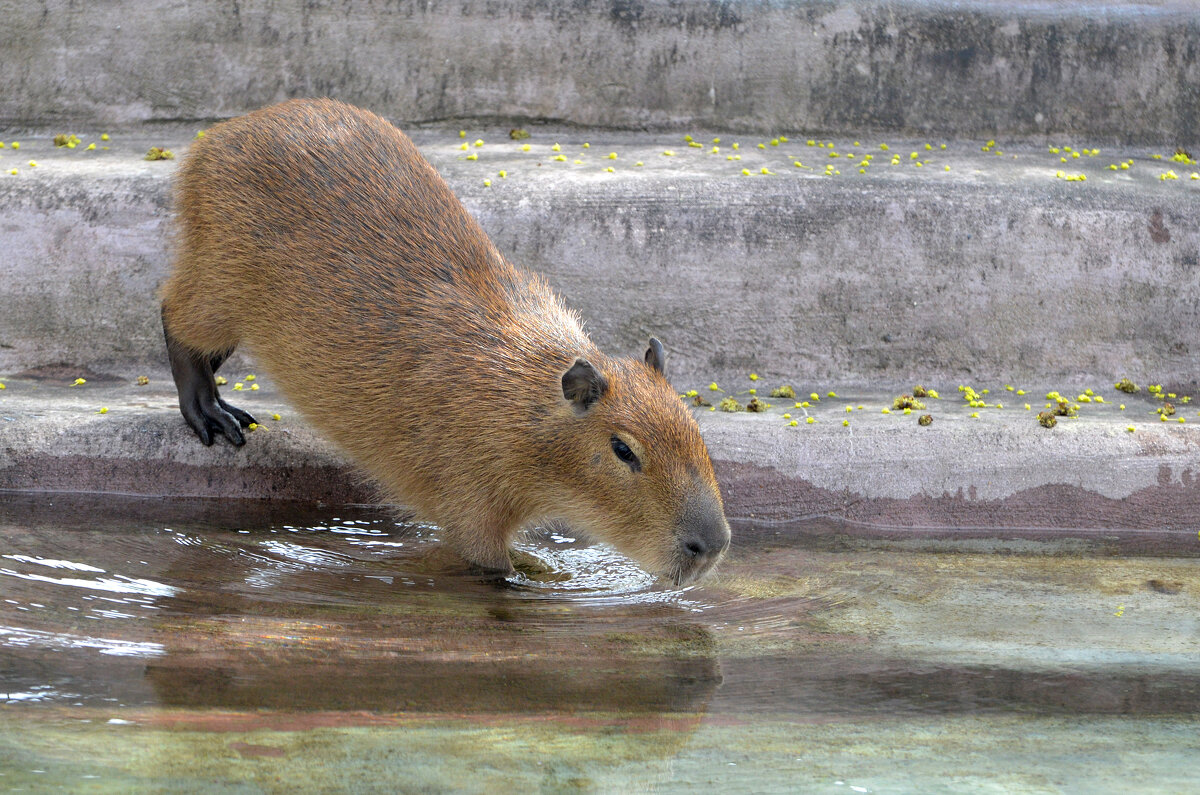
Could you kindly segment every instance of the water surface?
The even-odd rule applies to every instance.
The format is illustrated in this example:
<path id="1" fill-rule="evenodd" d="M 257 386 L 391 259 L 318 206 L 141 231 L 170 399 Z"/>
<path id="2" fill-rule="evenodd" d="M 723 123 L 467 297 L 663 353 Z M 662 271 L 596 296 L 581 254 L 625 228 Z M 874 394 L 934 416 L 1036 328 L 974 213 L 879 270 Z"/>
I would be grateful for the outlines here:
<path id="1" fill-rule="evenodd" d="M 1134 556 L 1087 537 L 1055 543 L 977 534 L 970 541 L 897 539 L 824 519 L 789 525 L 737 524 L 731 558 L 704 584 L 678 589 L 660 583 L 616 552 L 561 532 L 538 533 L 521 543 L 520 573 L 504 582 L 472 576 L 442 544 L 434 527 L 403 523 L 375 508 L 6 495 L 0 509 L 0 789 L 96 791 L 591 791 L 1066 792 L 1187 790 L 1200 763 L 1200 574 L 1186 549 L 1170 556 Z"/>

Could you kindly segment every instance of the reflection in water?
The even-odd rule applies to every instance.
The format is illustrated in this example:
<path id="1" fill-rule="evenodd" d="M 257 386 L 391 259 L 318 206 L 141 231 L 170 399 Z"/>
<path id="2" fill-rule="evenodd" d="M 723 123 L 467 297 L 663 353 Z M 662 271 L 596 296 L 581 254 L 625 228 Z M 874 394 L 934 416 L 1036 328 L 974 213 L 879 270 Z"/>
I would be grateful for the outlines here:
<path id="1" fill-rule="evenodd" d="M 212 527 L 161 516 L 115 521 L 89 509 L 96 522 L 64 528 L 33 510 L 33 520 L 7 518 L 0 581 L 6 585 L 0 639 L 5 681 L 12 693 L 39 693 L 43 703 L 60 694 L 71 703 L 116 702 L 129 706 L 291 710 L 357 710 L 462 713 L 512 713 L 557 710 L 612 713 L 701 713 L 721 678 L 710 631 L 692 618 L 704 606 L 685 590 L 668 590 L 617 552 L 556 534 L 522 543 L 526 572 L 500 583 L 471 576 L 438 542 L 436 527 L 397 524 L 379 510 L 309 514 L 304 524 L 261 517 L 243 526 L 226 516 Z M 119 672 L 111 667 L 93 668 L 79 656 L 47 661 L 51 650 L 124 655 L 138 661 Z M 72 687 L 43 690 L 48 667 Z M 65 577 L 42 574 L 51 568 L 69 572 Z"/>

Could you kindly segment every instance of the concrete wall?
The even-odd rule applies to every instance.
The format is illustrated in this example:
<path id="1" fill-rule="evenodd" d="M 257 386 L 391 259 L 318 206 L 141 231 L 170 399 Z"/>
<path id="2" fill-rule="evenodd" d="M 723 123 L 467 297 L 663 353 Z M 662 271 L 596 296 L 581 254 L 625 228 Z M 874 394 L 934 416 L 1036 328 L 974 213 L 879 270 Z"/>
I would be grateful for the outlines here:
<path id="1" fill-rule="evenodd" d="M 595 341 L 609 351 L 639 354 L 652 333 L 665 340 L 680 383 L 741 377 L 753 369 L 765 377 L 858 383 L 936 379 L 1101 379 L 1194 384 L 1200 372 L 1200 229 L 1200 180 L 1159 181 L 1152 160 L 1110 177 L 1094 162 L 1087 184 L 1054 179 L 1057 157 L 1030 152 L 1015 160 L 959 151 L 950 172 L 878 165 L 872 174 L 825 178 L 793 172 L 770 177 L 729 176 L 725 159 L 702 154 L 661 157 L 661 138 L 645 137 L 639 149 L 597 142 L 596 151 L 622 148 L 622 173 L 607 175 L 596 165 L 539 167 L 514 144 L 488 144 L 481 163 L 462 160 L 455 134 L 423 148 L 503 252 L 522 265 L 540 272 L 581 312 Z M 145 146 L 125 143 L 121 153 L 46 153 L 40 168 L 0 179 L 0 243 L 6 266 L 0 290 L 0 373 L 62 363 L 104 370 L 165 363 L 156 293 L 169 265 L 169 183 L 174 164 L 141 161 Z M 484 188 L 482 177 L 507 168 L 510 177 Z M 648 161 L 643 170 L 630 167 L 636 157 Z"/>
<path id="2" fill-rule="evenodd" d="M 762 131 L 862 131 L 934 133 L 944 136 L 1076 135 L 1100 142 L 1120 141 L 1173 145 L 1195 141 L 1200 101 L 1200 16 L 1192 3 L 1172 0 L 1157 3 L 959 2 L 758 2 L 751 0 L 386 0 L 290 3 L 253 0 L 206 2 L 91 2 L 2 0 L 0 9 L 0 126 L 109 125 L 147 121 L 225 118 L 290 97 L 336 96 L 408 123 L 444 119 L 528 118 L 624 128 L 705 126 Z"/>

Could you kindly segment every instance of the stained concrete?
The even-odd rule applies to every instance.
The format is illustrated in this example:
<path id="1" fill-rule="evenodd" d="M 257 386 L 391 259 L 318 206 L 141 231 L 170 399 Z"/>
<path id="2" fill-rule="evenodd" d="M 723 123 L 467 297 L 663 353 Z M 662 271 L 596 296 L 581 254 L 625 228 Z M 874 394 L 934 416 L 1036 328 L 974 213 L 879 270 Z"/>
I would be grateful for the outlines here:
<path id="1" fill-rule="evenodd" d="M 695 148 L 679 135 L 585 132 L 559 127 L 532 127 L 528 153 L 502 129 L 438 128 L 413 130 L 418 144 L 509 258 L 545 276 L 582 315 L 597 344 L 608 351 L 638 354 L 651 334 L 665 340 L 674 374 L 689 381 L 726 380 L 753 370 L 772 378 L 828 380 L 842 384 L 935 379 L 1114 379 L 1123 375 L 1189 389 L 1200 375 L 1200 348 L 1193 339 L 1200 320 L 1200 233 L 1191 220 L 1200 213 L 1200 166 L 1171 161 L 1173 149 L 1106 148 L 1071 157 L 1092 142 L 1057 141 L 1054 148 L 1007 142 L 914 140 L 839 135 L 832 148 L 694 129 Z M 167 145 L 182 156 L 196 128 L 166 127 L 115 134 L 107 144 L 85 129 L 78 150 L 54 149 L 48 132 L 26 138 L 19 152 L 0 150 L 0 219 L 8 268 L 0 287 L 0 374 L 62 363 L 102 370 L 161 365 L 163 357 L 156 293 L 168 267 L 170 232 L 169 181 L 178 161 L 146 162 L 141 157 L 151 145 Z M 87 142 L 113 147 L 86 152 Z"/>
<path id="2" fill-rule="evenodd" d="M 792 2 L 668 0 L 495 0 L 316 3 L 312 4 L 157 2 L 151 12 L 137 2 L 78 3 L 44 0 L 3 3 L 0 125 L 101 124 L 224 118 L 291 97 L 329 95 L 373 108 L 407 122 L 496 118 L 554 120 L 580 125 L 634 128 L 706 125 L 763 132 L 865 130 L 968 136 L 1075 134 L 1100 140 L 1171 145 L 1195 142 L 1200 31 L 1194 5 L 1183 0 L 1108 3 L 831 0 Z"/>

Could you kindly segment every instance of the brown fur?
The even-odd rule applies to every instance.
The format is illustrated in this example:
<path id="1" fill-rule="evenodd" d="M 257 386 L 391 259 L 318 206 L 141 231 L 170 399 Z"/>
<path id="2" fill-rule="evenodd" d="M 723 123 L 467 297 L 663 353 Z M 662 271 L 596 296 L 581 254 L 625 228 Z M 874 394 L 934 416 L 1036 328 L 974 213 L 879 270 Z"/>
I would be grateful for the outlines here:
<path id="1" fill-rule="evenodd" d="M 267 108 L 216 126 L 191 147 L 176 181 L 180 237 L 175 266 L 163 294 L 164 326 L 179 343 L 198 354 L 218 356 L 243 343 L 309 422 L 344 450 L 396 499 L 443 528 L 447 540 L 471 562 L 491 569 L 509 569 L 507 546 L 521 526 L 551 518 L 566 519 L 681 583 L 708 570 L 717 556 L 692 570 L 678 548 L 691 516 L 715 510 L 724 526 L 723 509 L 709 458 L 695 422 L 661 373 L 644 362 L 602 355 L 543 280 L 510 265 L 404 133 L 376 115 L 330 100 L 296 100 Z M 589 360 L 609 384 L 601 399 L 584 411 L 564 397 L 562 376 L 579 356 Z M 610 439 L 617 433 L 642 460 L 636 473 L 614 455 Z"/>

